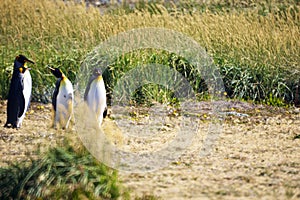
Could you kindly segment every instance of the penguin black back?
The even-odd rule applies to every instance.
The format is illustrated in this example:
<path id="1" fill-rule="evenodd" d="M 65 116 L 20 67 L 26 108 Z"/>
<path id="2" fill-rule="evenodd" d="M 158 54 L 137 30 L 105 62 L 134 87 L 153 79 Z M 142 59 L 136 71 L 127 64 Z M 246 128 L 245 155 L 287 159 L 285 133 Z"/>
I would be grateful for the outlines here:
<path id="1" fill-rule="evenodd" d="M 52 96 L 52 103 L 54 111 L 56 111 L 57 100 L 57 96 L 59 92 L 59 89 L 61 81 L 63 77 L 63 75 L 62 71 L 58 68 L 53 68 L 48 66 L 48 67 L 51 71 L 51 72 L 57 79 L 57 80 L 55 84 L 55 89 Z"/>
<path id="2" fill-rule="evenodd" d="M 7 108 L 7 121 L 5 125 L 7 128 L 10 123 L 14 129 L 15 128 L 17 127 L 17 119 L 23 114 L 25 106 L 25 100 L 23 94 L 23 87 L 21 79 L 21 74 L 17 71 L 19 71 L 19 69 L 15 69 L 11 80 L 10 88 L 8 97 Z"/>
<path id="3" fill-rule="evenodd" d="M 26 112 L 25 108 L 29 107 L 25 105 L 26 100 L 25 99 L 23 92 L 24 88 L 24 83 L 23 81 L 25 72 L 29 69 L 25 66 L 25 62 L 35 63 L 24 56 L 20 55 L 15 58 L 13 73 L 11 81 L 10 86 L 7 104 L 7 120 L 5 126 L 5 127 L 9 127 L 18 128 L 18 118 L 19 118 Z M 27 101 L 29 102 L 29 98 Z"/>

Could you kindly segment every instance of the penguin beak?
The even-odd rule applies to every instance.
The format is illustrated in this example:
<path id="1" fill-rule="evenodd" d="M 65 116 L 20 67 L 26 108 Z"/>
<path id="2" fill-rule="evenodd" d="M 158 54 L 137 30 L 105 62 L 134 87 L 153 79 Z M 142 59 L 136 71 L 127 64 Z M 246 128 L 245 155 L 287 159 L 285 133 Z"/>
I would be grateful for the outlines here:
<path id="1" fill-rule="evenodd" d="M 55 71 L 55 69 L 49 66 L 46 67 L 52 71 Z"/>
<path id="2" fill-rule="evenodd" d="M 25 60 L 25 61 L 30 63 L 35 64 L 34 62 L 28 59 Z"/>

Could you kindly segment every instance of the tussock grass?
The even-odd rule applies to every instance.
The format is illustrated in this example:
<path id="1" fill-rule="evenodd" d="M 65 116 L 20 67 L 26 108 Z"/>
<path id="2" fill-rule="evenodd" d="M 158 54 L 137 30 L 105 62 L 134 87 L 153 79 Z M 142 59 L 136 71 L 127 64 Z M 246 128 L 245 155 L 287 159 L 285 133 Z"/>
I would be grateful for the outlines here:
<path id="1" fill-rule="evenodd" d="M 131 10 L 121 8 L 102 14 L 95 8 L 91 7 L 87 10 L 83 4 L 75 4 L 70 1 L 66 3 L 60 1 L 44 0 L 32 2 L 28 0 L 16 1 L 4 0 L 0 6 L 0 48 L 1 54 L 0 67 L 0 94 L 2 98 L 7 98 L 9 80 L 14 57 L 21 52 L 37 62 L 32 71 L 34 82 L 33 99 L 37 101 L 48 101 L 47 95 L 51 92 L 54 85 L 54 79 L 44 67 L 48 64 L 60 67 L 73 82 L 80 65 L 86 54 L 101 42 L 111 36 L 127 30 L 144 27 L 162 27 L 181 32 L 193 38 L 206 49 L 222 72 L 227 92 L 230 97 L 248 99 L 259 101 L 268 101 L 270 95 L 283 101 L 293 101 L 295 94 L 294 86 L 299 76 L 300 51 L 299 6 L 299 1 L 278 1 L 274 0 L 268 1 L 212 1 L 208 5 L 197 1 L 190 3 L 183 1 L 180 5 L 170 4 L 164 6 L 160 4 L 140 4 L 139 9 Z M 112 64 L 110 74 L 114 73 L 117 77 L 137 64 L 137 60 L 129 62 L 117 62 Z M 154 56 L 170 59 L 169 53 L 153 51 Z M 137 54 L 132 54 L 127 57 L 132 57 Z M 255 85 L 259 89 L 252 89 Z"/>
<path id="2" fill-rule="evenodd" d="M 90 153 L 85 150 L 75 149 L 68 143 L 66 143 L 62 146 L 49 149 L 49 151 L 41 155 L 39 159 L 34 159 L 29 163 L 27 162 L 13 163 L 7 167 L 0 168 L 0 198 L 3 199 L 86 199 L 116 199 L 121 195 L 120 184 L 117 178 L 117 172 L 96 161 Z"/>

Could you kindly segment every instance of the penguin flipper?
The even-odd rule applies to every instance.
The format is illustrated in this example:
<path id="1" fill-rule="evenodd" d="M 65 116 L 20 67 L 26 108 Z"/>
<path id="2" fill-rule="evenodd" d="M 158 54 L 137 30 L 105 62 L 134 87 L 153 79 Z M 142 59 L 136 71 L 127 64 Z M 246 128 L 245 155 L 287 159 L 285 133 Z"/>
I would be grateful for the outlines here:
<path id="1" fill-rule="evenodd" d="M 26 112 L 25 107 L 25 99 L 23 95 L 20 95 L 19 106 L 18 118 L 19 118 L 24 114 L 22 113 Z"/>
<path id="2" fill-rule="evenodd" d="M 105 109 L 103 113 L 103 118 L 107 118 L 106 117 L 108 113 L 107 107 L 105 107 Z"/>
<path id="3" fill-rule="evenodd" d="M 56 111 L 57 103 L 57 98 L 59 91 L 59 90 L 61 79 L 58 79 L 56 82 L 56 84 L 54 92 L 52 98 L 52 103 L 54 110 L 55 111 Z"/>
<path id="4" fill-rule="evenodd" d="M 26 113 L 25 108 L 25 98 L 23 93 L 24 87 L 24 83 L 22 79 L 21 83 L 21 87 L 19 87 L 18 92 L 19 107 L 18 118 L 20 118 L 23 114 L 25 111 Z"/>
<path id="5" fill-rule="evenodd" d="M 94 81 L 96 77 L 92 76 L 91 76 L 87 85 L 84 95 L 84 101 L 87 101 L 88 94 L 90 89 L 91 83 Z"/>

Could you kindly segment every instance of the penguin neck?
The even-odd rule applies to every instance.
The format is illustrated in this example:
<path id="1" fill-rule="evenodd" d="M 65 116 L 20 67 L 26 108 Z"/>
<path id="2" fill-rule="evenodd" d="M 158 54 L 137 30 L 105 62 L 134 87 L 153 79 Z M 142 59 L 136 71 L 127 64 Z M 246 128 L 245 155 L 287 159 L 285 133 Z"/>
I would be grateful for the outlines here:
<path id="1" fill-rule="evenodd" d="M 63 74 L 62 77 L 60 79 L 61 84 L 65 85 L 67 80 L 69 79 L 65 76 Z"/>
<path id="2" fill-rule="evenodd" d="M 100 75 L 95 78 L 97 81 L 101 81 L 103 79 L 102 75 Z"/>
<path id="3" fill-rule="evenodd" d="M 63 81 L 65 81 L 67 78 L 64 74 L 59 78 Z"/>
<path id="4" fill-rule="evenodd" d="M 22 69 L 22 73 L 20 70 L 20 69 L 22 66 L 21 66 L 18 68 L 14 68 L 13 72 L 13 76 L 24 76 L 24 74 L 27 69 L 26 68 Z"/>

